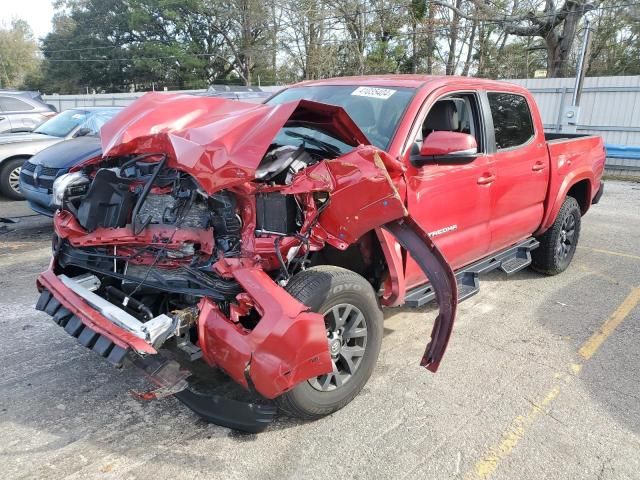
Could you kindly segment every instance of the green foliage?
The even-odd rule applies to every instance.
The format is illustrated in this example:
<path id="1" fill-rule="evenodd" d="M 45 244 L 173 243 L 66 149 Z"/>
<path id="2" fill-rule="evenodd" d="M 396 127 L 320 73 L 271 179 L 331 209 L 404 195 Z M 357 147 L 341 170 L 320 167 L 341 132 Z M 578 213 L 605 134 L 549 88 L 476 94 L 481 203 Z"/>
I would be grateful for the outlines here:
<path id="1" fill-rule="evenodd" d="M 16 88 L 22 85 L 27 78 L 36 74 L 40 61 L 38 57 L 38 45 L 34 38 L 31 30 L 27 23 L 21 20 L 14 20 L 8 29 L 0 27 L 0 88 Z"/>
<path id="2" fill-rule="evenodd" d="M 538 3 L 509 0 L 482 2 L 408 0 L 404 3 L 391 0 L 57 0 L 53 31 L 41 43 L 43 62 L 39 69 L 34 40 L 20 25 L 0 31 L 0 80 L 9 75 L 12 82 L 50 93 L 79 93 L 88 90 L 115 92 L 134 90 L 203 88 L 213 83 L 242 84 L 271 84 L 341 75 L 384 73 L 441 73 L 445 71 L 494 78 L 530 77 L 538 70 L 547 70 L 553 46 L 571 47 L 554 53 L 555 74 L 573 74 L 584 20 L 575 9 L 586 0 Z M 589 75 L 640 74 L 640 22 L 633 7 L 595 1 L 591 14 L 595 28 Z M 570 9 L 572 43 L 565 40 L 563 22 L 546 25 L 547 19 L 556 19 L 564 7 Z M 2 43 L 10 34 L 22 38 L 22 64 Z"/>

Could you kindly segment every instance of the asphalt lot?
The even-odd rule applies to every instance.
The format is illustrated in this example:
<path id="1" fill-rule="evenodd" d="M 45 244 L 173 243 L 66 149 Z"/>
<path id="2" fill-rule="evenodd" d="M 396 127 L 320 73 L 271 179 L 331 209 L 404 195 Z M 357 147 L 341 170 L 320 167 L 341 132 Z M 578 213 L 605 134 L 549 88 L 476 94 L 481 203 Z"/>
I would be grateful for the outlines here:
<path id="1" fill-rule="evenodd" d="M 51 221 L 38 217 L 22 217 L 21 222 L 0 230 L 0 459 L 3 478 L 172 478 L 247 479 L 382 478 L 609 479 L 640 478 L 640 355 L 640 184 L 609 181 L 603 200 L 584 217 L 580 247 L 568 272 L 548 278 L 527 270 L 508 278 L 499 272 L 481 278 L 481 293 L 461 304 L 453 337 L 439 373 L 433 375 L 418 366 L 435 314 L 434 308 L 387 310 L 385 337 L 377 369 L 361 395 L 340 412 L 314 423 L 300 423 L 282 416 L 261 435 L 245 435 L 204 423 L 172 397 L 142 404 L 129 395 L 131 389 L 143 390 L 146 384 L 133 369 L 115 370 L 96 355 L 82 347 L 33 306 L 37 297 L 34 278 L 47 264 Z M 0 201 L 0 217 L 29 215 L 23 204 Z"/>

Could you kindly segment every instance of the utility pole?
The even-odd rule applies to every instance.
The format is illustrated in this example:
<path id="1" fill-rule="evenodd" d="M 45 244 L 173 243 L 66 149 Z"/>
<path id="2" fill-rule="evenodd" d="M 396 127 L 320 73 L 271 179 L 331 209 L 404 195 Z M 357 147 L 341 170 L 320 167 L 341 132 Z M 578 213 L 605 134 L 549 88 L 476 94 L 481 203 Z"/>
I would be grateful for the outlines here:
<path id="1" fill-rule="evenodd" d="M 590 48 L 591 32 L 589 21 L 587 18 L 585 21 L 585 31 L 582 48 L 581 55 L 580 55 L 576 71 L 576 76 L 572 101 L 572 106 L 578 107 L 582 91 L 582 88 L 586 71 L 588 67 L 588 57 Z"/>
<path id="2" fill-rule="evenodd" d="M 576 70 L 576 74 L 571 104 L 563 108 L 562 120 L 562 124 L 561 128 L 562 132 L 571 133 L 576 133 L 579 119 L 580 107 L 579 105 L 586 71 L 588 67 L 588 62 L 591 39 L 591 30 L 589 20 L 585 19 L 585 29 L 582 46 Z"/>
<path id="3" fill-rule="evenodd" d="M 6 76 L 7 85 L 10 80 L 8 76 L 7 70 L 2 57 L 0 55 L 0 65 L 2 65 L 2 66 L 5 78 Z M 2 76 L 0 76 L 0 87 L 2 87 Z"/>

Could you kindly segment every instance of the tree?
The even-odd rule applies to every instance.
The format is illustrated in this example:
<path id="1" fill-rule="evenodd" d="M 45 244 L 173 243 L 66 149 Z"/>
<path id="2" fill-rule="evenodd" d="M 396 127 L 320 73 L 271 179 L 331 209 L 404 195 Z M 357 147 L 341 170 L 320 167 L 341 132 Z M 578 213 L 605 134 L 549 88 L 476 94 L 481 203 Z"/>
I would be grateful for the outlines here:
<path id="1" fill-rule="evenodd" d="M 22 85 L 25 79 L 37 71 L 40 61 L 38 54 L 38 46 L 36 41 L 28 24 L 22 20 L 13 20 L 9 28 L 4 28 L 0 27 L 0 87 L 5 88 L 16 88 Z"/>
<path id="2" fill-rule="evenodd" d="M 460 9 L 458 5 L 452 5 L 444 1 L 433 0 L 433 3 L 446 7 L 458 15 L 469 20 L 480 19 L 498 24 L 503 30 L 507 34 L 523 37 L 539 37 L 544 40 L 547 52 L 547 77 L 560 77 L 567 76 L 569 69 L 568 61 L 579 23 L 586 13 L 597 8 L 600 2 L 599 0 L 565 0 L 562 6 L 558 7 L 554 0 L 545 0 L 542 12 L 538 10 L 537 3 L 530 5 L 526 13 L 506 14 L 490 5 L 484 5 L 481 10 L 480 17 L 470 15 Z"/>
<path id="3" fill-rule="evenodd" d="M 283 50 L 292 61 L 294 69 L 298 71 L 298 77 L 306 80 L 321 78 L 331 71 L 336 57 L 336 46 L 329 37 L 329 32 L 331 28 L 330 21 L 326 20 L 329 10 L 328 5 L 322 0 L 290 0 L 281 6 L 286 19 L 282 33 L 281 44 Z"/>
<path id="4" fill-rule="evenodd" d="M 42 41 L 43 67 L 23 76 L 26 84 L 61 93 L 91 90 L 119 91 L 158 88 L 202 88 L 214 83 L 284 83 L 342 75 L 377 73 L 444 73 L 496 78 L 526 77 L 546 68 L 548 76 L 573 75 L 586 13 L 590 12 L 595 27 L 589 74 L 640 73 L 640 14 L 636 4 L 616 4 L 602 0 L 446 0 L 255 0 L 57 0 L 53 31 Z"/>
<path id="5" fill-rule="evenodd" d="M 593 76 L 610 75 L 640 75 L 640 64 L 638 60 L 640 56 L 640 9 L 635 5 L 621 5 L 615 8 L 611 8 L 595 10 L 592 25 L 594 30 L 588 65 L 587 75 Z"/>

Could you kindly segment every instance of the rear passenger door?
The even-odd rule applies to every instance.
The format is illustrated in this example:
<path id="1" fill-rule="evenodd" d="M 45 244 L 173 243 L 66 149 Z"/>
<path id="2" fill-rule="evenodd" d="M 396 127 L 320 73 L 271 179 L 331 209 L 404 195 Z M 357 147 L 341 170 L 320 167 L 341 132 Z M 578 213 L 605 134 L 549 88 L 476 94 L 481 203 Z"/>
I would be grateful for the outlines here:
<path id="1" fill-rule="evenodd" d="M 492 129 L 495 145 L 493 164 L 496 174 L 491 193 L 491 216 L 490 225 L 491 235 L 490 252 L 494 252 L 529 237 L 540 225 L 544 212 L 544 204 L 549 178 L 549 162 L 547 149 L 542 132 L 536 132 L 542 127 L 534 122 L 530 105 L 524 96 L 507 92 L 490 92 L 486 93 L 486 107 L 489 111 L 487 128 Z"/>
<path id="2" fill-rule="evenodd" d="M 10 96 L 0 96 L 0 110 L 2 110 L 2 117 L 6 117 L 10 125 L 7 131 L 16 132 L 22 132 L 31 131 L 38 126 L 41 121 L 41 116 L 34 112 L 35 107 L 29 103 L 18 98 Z"/>

